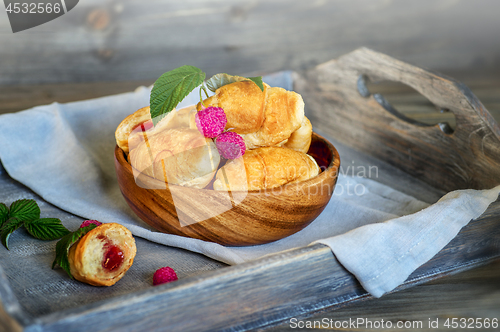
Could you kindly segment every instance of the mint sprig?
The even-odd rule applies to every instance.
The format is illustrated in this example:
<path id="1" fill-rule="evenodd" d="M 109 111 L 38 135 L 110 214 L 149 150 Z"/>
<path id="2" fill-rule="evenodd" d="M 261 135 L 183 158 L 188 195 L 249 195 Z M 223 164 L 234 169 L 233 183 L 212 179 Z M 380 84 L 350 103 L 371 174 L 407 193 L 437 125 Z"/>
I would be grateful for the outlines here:
<path id="1" fill-rule="evenodd" d="M 70 247 L 82 237 L 98 225 L 91 224 L 90 225 L 79 229 L 64 236 L 57 242 L 56 247 L 56 256 L 51 268 L 54 268 L 57 264 L 66 271 L 70 278 L 73 278 L 70 271 L 70 266 L 68 258 L 69 251 Z"/>
<path id="2" fill-rule="evenodd" d="M 150 111 L 153 124 L 156 125 L 165 115 L 171 111 L 192 91 L 198 86 L 203 83 L 206 74 L 196 67 L 192 66 L 182 66 L 171 71 L 164 73 L 154 84 L 150 97 Z"/>
<path id="3" fill-rule="evenodd" d="M 219 88 L 228 84 L 240 81 L 251 80 L 264 92 L 264 87 L 262 77 L 244 77 L 231 75 L 223 73 L 214 75 L 207 81 L 205 86 L 204 80 L 207 75 L 200 69 L 193 66 L 185 65 L 163 74 L 155 82 L 150 95 L 150 113 L 154 126 L 171 111 L 192 91 L 197 87 L 201 85 L 200 92 L 200 100 L 202 89 L 208 97 L 207 88 L 214 93 Z"/>
<path id="4" fill-rule="evenodd" d="M 35 200 L 29 199 L 23 199 L 13 202 L 9 209 L 4 203 L 0 203 L 0 239 L 3 245 L 9 250 L 8 243 L 10 235 L 18 229 L 24 226 L 29 233 L 35 238 L 43 240 L 54 240 L 60 238 L 69 232 L 62 224 L 60 220 L 55 218 L 40 218 L 40 209 Z"/>

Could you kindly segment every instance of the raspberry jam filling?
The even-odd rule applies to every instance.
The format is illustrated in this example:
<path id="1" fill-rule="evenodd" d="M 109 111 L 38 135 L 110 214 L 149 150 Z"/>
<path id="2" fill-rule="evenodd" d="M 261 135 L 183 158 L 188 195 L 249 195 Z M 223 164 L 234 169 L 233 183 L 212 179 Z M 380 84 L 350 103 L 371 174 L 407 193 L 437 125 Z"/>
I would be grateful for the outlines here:
<path id="1" fill-rule="evenodd" d="M 132 128 L 132 131 L 136 130 L 139 127 L 141 127 L 141 130 L 144 132 L 152 128 L 153 126 L 153 122 L 150 120 L 148 120 L 142 123 L 138 124 Z"/>
<path id="2" fill-rule="evenodd" d="M 107 244 L 105 247 L 107 247 L 107 250 L 105 254 L 104 253 L 104 258 L 102 264 L 103 268 L 111 272 L 119 268 L 123 262 L 124 260 L 124 255 L 122 250 L 118 247 L 114 245 Z"/>
<path id="3" fill-rule="evenodd" d="M 102 267 L 109 272 L 111 272 L 119 268 L 122 264 L 124 260 L 124 254 L 121 248 L 113 244 L 103 236 L 98 236 L 98 238 L 106 242 L 103 247 L 105 251 L 102 263 Z"/>

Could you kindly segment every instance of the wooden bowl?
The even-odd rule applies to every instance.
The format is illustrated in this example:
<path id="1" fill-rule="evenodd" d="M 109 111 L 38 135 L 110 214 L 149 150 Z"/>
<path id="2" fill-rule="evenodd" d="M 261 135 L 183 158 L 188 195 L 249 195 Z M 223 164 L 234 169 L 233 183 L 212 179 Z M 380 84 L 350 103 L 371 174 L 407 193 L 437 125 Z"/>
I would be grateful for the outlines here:
<path id="1" fill-rule="evenodd" d="M 207 189 L 199 189 L 165 184 L 151 177 L 143 176 L 139 180 L 149 188 L 160 188 L 162 184 L 167 189 L 146 189 L 136 184 L 131 166 L 127 161 L 123 152 L 117 145 L 115 149 L 115 166 L 121 191 L 132 210 L 145 222 L 159 231 L 214 242 L 225 245 L 240 246 L 262 244 L 274 241 L 298 232 L 312 222 L 323 210 L 331 198 L 337 179 L 340 162 L 338 153 L 332 144 L 314 132 L 309 153 L 314 158 L 323 171 L 317 176 L 309 180 L 285 185 L 277 188 L 244 192 L 223 192 Z"/>

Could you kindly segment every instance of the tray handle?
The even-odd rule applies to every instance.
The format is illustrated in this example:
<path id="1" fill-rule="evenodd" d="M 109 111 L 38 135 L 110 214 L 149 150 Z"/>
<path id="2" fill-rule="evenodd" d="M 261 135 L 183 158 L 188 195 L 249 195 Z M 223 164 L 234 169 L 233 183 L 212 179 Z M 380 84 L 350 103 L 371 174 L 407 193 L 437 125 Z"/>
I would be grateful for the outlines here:
<path id="1" fill-rule="evenodd" d="M 320 65 L 302 75 L 297 75 L 295 89 L 302 94 L 306 104 L 306 111 L 313 124 L 347 145 L 384 160 L 440 189 L 447 191 L 466 188 L 483 189 L 500 184 L 500 127 L 474 94 L 463 84 L 451 78 L 419 68 L 366 48 L 361 48 L 339 58 Z M 423 125 L 405 117 L 396 111 L 384 100 L 363 90 L 363 81 L 367 78 L 373 81 L 389 80 L 403 83 L 418 91 L 440 109 L 446 109 L 454 113 L 456 120 L 456 128 L 454 132 L 444 124 Z"/>

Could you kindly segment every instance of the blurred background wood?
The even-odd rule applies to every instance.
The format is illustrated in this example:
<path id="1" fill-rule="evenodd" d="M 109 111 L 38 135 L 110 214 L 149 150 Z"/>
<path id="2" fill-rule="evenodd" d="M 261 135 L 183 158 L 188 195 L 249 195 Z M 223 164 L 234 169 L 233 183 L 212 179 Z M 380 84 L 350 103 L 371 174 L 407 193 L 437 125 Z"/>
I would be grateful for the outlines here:
<path id="1" fill-rule="evenodd" d="M 140 85 L 148 86 L 154 83 L 154 79 L 149 80 L 123 81 L 78 83 L 58 83 L 35 85 L 28 85 L 0 86 L 0 114 L 24 110 L 39 105 L 49 104 L 53 102 L 65 103 L 132 91 Z M 408 86 L 391 82 L 383 82 L 370 85 L 370 91 L 381 94 L 399 111 L 407 116 L 419 121 L 433 124 L 441 122 L 448 122 L 454 128 L 455 122 L 453 114 L 439 112 L 429 100 Z M 500 77 L 482 78 L 476 78 L 471 75 L 461 74 L 459 80 L 468 86 L 500 124 Z"/>
<path id="2" fill-rule="evenodd" d="M 0 113 L 17 111 L 52 102 L 66 102 L 130 91 L 140 85 L 150 85 L 164 72 L 184 64 L 197 65 L 210 75 L 219 72 L 239 74 L 263 74 L 285 69 L 300 71 L 340 56 L 364 45 L 412 64 L 442 72 L 468 85 L 496 119 L 500 119 L 500 96 L 495 90 L 500 84 L 500 45 L 498 41 L 500 2 L 493 0 L 424 0 L 420 1 L 400 0 L 317 0 L 311 1 L 289 0 L 239 0 L 189 0 L 183 1 L 165 0 L 86 0 L 62 17 L 41 26 L 14 34 L 11 30 L 4 7 L 0 6 L 0 107 Z M 453 127 L 454 115 L 440 113 L 423 97 L 404 86 L 384 82 L 373 88 L 374 92 L 382 93 L 398 110 L 420 121 L 434 123 L 448 120 Z"/>
<path id="3" fill-rule="evenodd" d="M 309 1 L 297 0 L 183 0 L 83 0 L 70 12 L 55 20 L 35 28 L 13 34 L 3 6 L 0 10 L 0 85 L 135 80 L 154 80 L 164 72 L 184 64 L 199 66 L 210 75 L 219 72 L 229 72 L 235 74 L 272 72 L 284 69 L 297 70 L 308 68 L 364 46 L 419 66 L 448 72 L 466 70 L 489 75 L 500 73 L 500 45 L 498 41 L 500 2 L 493 0 L 397 0 L 313 0 Z"/>

